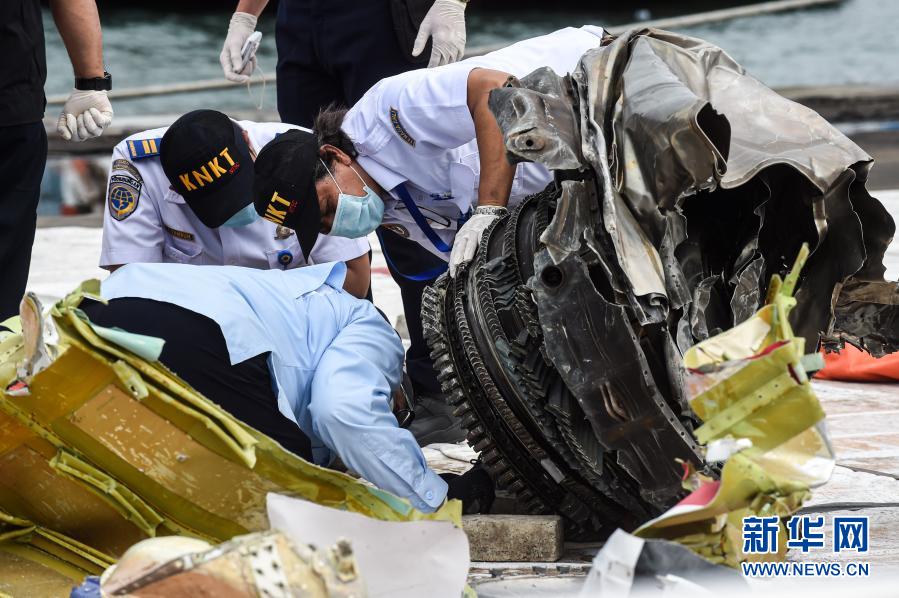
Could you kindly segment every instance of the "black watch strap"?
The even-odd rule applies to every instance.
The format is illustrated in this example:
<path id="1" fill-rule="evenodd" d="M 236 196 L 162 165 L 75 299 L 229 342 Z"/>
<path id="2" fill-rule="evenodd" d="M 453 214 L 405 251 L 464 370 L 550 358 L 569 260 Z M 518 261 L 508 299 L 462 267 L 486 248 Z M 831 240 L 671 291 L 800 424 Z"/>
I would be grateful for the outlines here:
<path id="1" fill-rule="evenodd" d="M 112 82 L 110 73 L 105 72 L 103 77 L 88 78 L 76 77 L 75 80 L 75 89 L 79 90 L 108 91 L 112 89 Z"/>

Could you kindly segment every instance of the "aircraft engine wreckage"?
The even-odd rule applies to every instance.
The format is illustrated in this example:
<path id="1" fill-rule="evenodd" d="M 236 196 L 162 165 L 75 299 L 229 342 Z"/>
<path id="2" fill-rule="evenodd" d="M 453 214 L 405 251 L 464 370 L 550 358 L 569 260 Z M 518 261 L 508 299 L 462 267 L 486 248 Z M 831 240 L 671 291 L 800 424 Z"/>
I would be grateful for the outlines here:
<path id="1" fill-rule="evenodd" d="M 694 345 L 746 320 L 763 304 L 771 275 L 785 275 L 804 242 L 812 251 L 799 282 L 790 324 L 814 351 L 817 339 L 834 348 L 847 341 L 878 355 L 899 349 L 898 285 L 883 281 L 883 255 L 896 227 L 888 213 L 864 188 L 872 158 L 811 110 L 780 97 L 753 78 L 720 49 L 701 40 L 658 30 L 633 30 L 586 54 L 573 74 L 561 77 L 544 68 L 491 93 L 490 106 L 503 131 L 509 160 L 539 162 L 555 173 L 555 184 L 529 198 L 485 233 L 474 261 L 454 279 L 444 276 L 426 292 L 422 318 L 441 381 L 488 471 L 531 512 L 557 512 L 565 517 L 570 537 L 606 536 L 619 526 L 630 530 L 682 497 L 682 463 L 709 472 L 693 432 L 698 423 L 686 400 L 682 356 Z"/>

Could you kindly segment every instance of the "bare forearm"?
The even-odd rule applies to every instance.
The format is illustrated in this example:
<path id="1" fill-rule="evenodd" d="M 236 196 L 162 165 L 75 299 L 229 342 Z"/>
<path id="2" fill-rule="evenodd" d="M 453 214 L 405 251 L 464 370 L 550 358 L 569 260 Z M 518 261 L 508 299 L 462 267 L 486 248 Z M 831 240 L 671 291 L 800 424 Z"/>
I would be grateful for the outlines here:
<path id="1" fill-rule="evenodd" d="M 480 160 L 480 176 L 478 206 L 507 206 L 516 168 L 507 160 L 503 136 L 500 128 L 488 106 L 489 92 L 493 89 L 500 87 L 508 77 L 507 73 L 476 68 L 469 77 L 468 92 L 468 104 L 473 119 Z"/>
<path id="2" fill-rule="evenodd" d="M 235 12 L 242 12 L 251 14 L 257 17 L 263 12 L 268 3 L 268 0 L 240 0 L 236 9 Z"/>
<path id="3" fill-rule="evenodd" d="M 94 78 L 103 76 L 104 72 L 101 25 L 95 0 L 51 0 L 51 9 L 53 17 L 64 43 L 76 77 Z"/>

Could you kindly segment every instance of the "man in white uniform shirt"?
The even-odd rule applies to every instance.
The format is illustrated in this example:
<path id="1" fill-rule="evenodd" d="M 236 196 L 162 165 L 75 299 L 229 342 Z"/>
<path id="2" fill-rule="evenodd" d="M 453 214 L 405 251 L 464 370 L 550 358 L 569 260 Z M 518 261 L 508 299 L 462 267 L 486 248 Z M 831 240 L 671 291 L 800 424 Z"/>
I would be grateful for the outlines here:
<path id="1" fill-rule="evenodd" d="M 298 127 L 280 123 L 235 122 L 222 113 L 210 110 L 200 110 L 183 115 L 172 126 L 150 130 L 130 136 L 117 145 L 112 154 L 100 266 L 110 270 L 129 263 L 165 262 L 204 265 L 236 265 L 260 269 L 290 269 L 304 265 L 340 261 L 345 262 L 348 270 L 345 289 L 359 298 L 368 294 L 370 280 L 369 247 L 367 240 L 318 236 L 307 256 L 293 231 L 258 218 L 251 207 L 223 216 L 234 205 L 246 206 L 251 196 L 253 165 L 257 151 L 279 134 Z"/>
<path id="2" fill-rule="evenodd" d="M 315 230 L 338 236 L 357 237 L 366 235 L 381 225 L 412 240 L 448 264 L 451 271 L 469 259 L 480 234 L 501 209 L 543 189 L 553 178 L 543 166 L 533 163 L 509 164 L 501 132 L 487 104 L 490 91 L 503 85 L 510 76 L 522 77 L 543 66 L 563 75 L 574 70 L 584 53 L 600 45 L 603 29 L 589 26 L 581 28 L 569 28 L 520 42 L 494 52 L 436 68 L 411 71 L 380 80 L 349 111 L 324 111 L 313 128 L 319 142 L 317 155 L 289 181 L 304 190 L 309 173 L 313 174 L 319 217 L 314 223 Z M 257 210 L 264 218 L 272 196 L 255 195 Z M 289 144 L 277 144 L 277 155 L 268 155 L 268 160 L 283 160 Z M 264 173 L 257 172 L 257 184 Z"/>

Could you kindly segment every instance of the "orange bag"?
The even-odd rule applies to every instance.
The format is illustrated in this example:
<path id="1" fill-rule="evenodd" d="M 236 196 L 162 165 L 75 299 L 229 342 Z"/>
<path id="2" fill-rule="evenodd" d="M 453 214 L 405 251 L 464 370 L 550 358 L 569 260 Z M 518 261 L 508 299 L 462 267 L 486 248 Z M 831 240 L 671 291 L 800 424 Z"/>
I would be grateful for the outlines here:
<path id="1" fill-rule="evenodd" d="M 847 343 L 842 351 L 838 353 L 827 353 L 822 351 L 826 367 L 815 375 L 815 379 L 864 382 L 899 382 L 899 352 L 889 354 L 881 358 L 875 358 L 868 353 L 860 350 Z"/>

